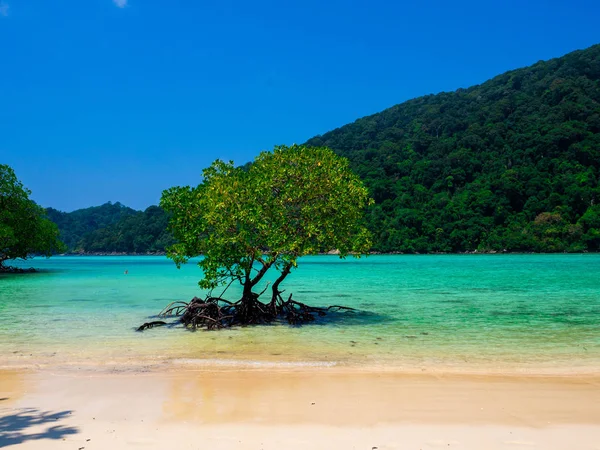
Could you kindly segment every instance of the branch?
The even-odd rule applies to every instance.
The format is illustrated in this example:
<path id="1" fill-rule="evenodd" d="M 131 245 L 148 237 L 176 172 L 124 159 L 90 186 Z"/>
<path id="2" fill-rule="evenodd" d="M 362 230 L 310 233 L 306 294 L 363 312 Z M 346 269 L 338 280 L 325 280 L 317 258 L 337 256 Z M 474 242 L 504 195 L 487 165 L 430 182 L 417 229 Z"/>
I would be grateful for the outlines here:
<path id="1" fill-rule="evenodd" d="M 268 262 L 265 262 L 261 260 L 260 261 L 263 265 L 263 266 L 258 272 L 254 279 L 251 280 L 250 284 L 252 287 L 256 285 L 270 268 L 273 264 L 275 260 L 272 260 Z"/>
<path id="2" fill-rule="evenodd" d="M 279 288 L 279 286 L 281 283 L 287 276 L 291 271 L 292 266 L 291 262 L 286 265 L 281 273 L 281 274 L 274 283 L 272 287 L 272 291 L 273 293 L 271 302 L 271 306 L 274 307 L 276 300 L 280 293 Z"/>
<path id="3" fill-rule="evenodd" d="M 228 285 L 226 287 L 222 292 L 219 297 L 222 298 L 225 293 L 229 288 L 231 285 L 235 280 L 235 278 L 232 278 Z"/>
<path id="4" fill-rule="evenodd" d="M 261 291 L 258 295 L 259 298 L 268 288 L 270 284 L 270 281 L 268 281 L 267 284 L 263 290 L 264 291 Z"/>

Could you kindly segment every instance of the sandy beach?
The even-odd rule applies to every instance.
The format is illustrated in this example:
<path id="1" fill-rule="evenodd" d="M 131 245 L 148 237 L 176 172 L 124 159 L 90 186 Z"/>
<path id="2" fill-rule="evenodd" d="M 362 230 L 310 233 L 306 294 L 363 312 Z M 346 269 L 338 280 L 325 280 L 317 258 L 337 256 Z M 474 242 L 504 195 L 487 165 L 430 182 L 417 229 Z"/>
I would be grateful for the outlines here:
<path id="1" fill-rule="evenodd" d="M 139 334 L 133 330 L 175 298 L 187 299 L 199 278 L 194 265 L 177 271 L 167 259 L 155 257 L 76 257 L 50 258 L 37 278 L 4 278 L 0 298 L 0 448 L 91 450 L 150 449 L 294 449 L 399 449 L 403 450 L 466 449 L 600 450 L 600 349 L 598 337 L 599 259 L 596 255 L 500 255 L 496 258 L 434 255 L 416 257 L 389 255 L 342 263 L 322 257 L 308 258 L 289 290 L 313 302 L 341 303 L 363 311 L 355 316 L 329 317 L 304 328 L 280 325 L 191 333 L 177 327 L 153 329 Z"/>
<path id="2" fill-rule="evenodd" d="M 177 370 L 157 372 L 119 373 L 84 371 L 0 371 L 0 447 L 31 449 L 74 449 L 78 450 L 139 448 L 148 449 L 369 449 L 427 449 L 448 448 L 478 450 L 483 449 L 600 449 L 600 377 L 590 376 L 551 377 L 535 376 L 502 376 L 382 373 L 370 370 L 345 368 L 243 369 L 206 368 L 202 370 Z"/>

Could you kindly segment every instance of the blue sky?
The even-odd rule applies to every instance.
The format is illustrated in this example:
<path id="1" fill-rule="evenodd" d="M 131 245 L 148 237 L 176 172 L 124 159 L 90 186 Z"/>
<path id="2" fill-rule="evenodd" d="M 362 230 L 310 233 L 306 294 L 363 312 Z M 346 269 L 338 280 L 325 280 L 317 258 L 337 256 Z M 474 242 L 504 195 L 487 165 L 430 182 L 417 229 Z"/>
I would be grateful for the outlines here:
<path id="1" fill-rule="evenodd" d="M 67 211 L 115 200 L 139 209 L 158 202 L 162 190 L 174 185 L 198 184 L 201 170 L 217 157 L 243 164 L 260 152 L 277 144 L 301 143 L 309 138 L 414 97 L 478 84 L 502 72 L 600 43 L 600 1 L 419 1 L 305 1 L 95 0 L 0 0 L 0 162 L 11 165 L 38 203 Z"/>

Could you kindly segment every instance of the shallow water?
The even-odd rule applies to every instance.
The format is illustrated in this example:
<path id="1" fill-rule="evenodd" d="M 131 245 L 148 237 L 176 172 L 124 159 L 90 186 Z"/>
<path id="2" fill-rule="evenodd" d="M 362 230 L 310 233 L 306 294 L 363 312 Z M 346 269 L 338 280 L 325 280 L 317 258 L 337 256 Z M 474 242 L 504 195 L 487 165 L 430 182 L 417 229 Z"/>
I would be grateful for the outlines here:
<path id="1" fill-rule="evenodd" d="M 0 275 L 0 362 L 2 366 L 125 367 L 182 365 L 197 367 L 208 365 L 237 366 L 353 365 L 414 371 L 427 370 L 555 373 L 600 372 L 600 254 L 576 255 L 391 255 L 343 260 L 331 255 L 303 258 L 298 268 L 285 282 L 286 293 L 293 292 L 296 299 L 317 306 L 340 304 L 360 309 L 359 314 L 331 314 L 313 324 L 300 327 L 281 325 L 242 328 L 213 332 L 189 332 L 178 326 L 171 328 L 156 328 L 139 334 L 133 330 L 173 300 L 186 300 L 204 293 L 196 286 L 201 272 L 193 262 L 179 270 L 166 257 L 57 257 L 28 261 L 19 265 L 41 269 L 38 274 Z M 233 288 L 228 293 L 234 300 L 240 293 Z"/>

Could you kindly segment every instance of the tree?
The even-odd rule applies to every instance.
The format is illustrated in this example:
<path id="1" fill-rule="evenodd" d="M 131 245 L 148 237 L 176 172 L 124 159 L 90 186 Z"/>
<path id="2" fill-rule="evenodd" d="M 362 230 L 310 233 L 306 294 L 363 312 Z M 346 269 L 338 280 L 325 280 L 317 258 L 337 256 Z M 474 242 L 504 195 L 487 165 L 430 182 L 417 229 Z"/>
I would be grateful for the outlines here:
<path id="1" fill-rule="evenodd" d="M 249 167 L 237 167 L 219 160 L 203 171 L 203 182 L 196 187 L 174 187 L 163 192 L 160 206 L 171 214 L 170 229 L 177 243 L 169 248 L 167 254 L 179 266 L 195 256 L 204 256 L 198 264 L 204 275 L 198 285 L 208 290 L 238 282 L 242 288 L 241 300 L 233 303 L 210 294 L 206 300 L 195 299 L 187 304 L 179 302 L 166 307 L 165 314 L 182 313 L 182 321 L 191 327 L 202 326 L 210 329 L 243 324 L 267 323 L 278 318 L 285 318 L 291 323 L 313 320 L 313 313 L 323 313 L 325 309 L 311 307 L 290 298 L 282 299 L 281 284 L 297 265 L 299 257 L 334 250 L 343 258 L 350 254 L 358 256 L 370 249 L 370 236 L 363 223 L 363 211 L 371 202 L 361 180 L 349 169 L 348 161 L 326 148 L 314 148 L 295 145 L 276 147 L 273 152 L 262 152 Z M 277 277 L 271 286 L 270 301 L 263 303 L 255 289 L 270 270 L 277 272 Z"/>
<path id="2" fill-rule="evenodd" d="M 30 191 L 23 187 L 22 183 L 18 180 L 13 170 L 7 165 L 0 165 L 0 271 L 7 270 L 3 263 L 8 259 L 25 259 L 34 254 L 49 256 L 64 249 L 63 245 L 58 238 L 58 227 L 46 217 L 45 210 L 29 199 Z"/>

